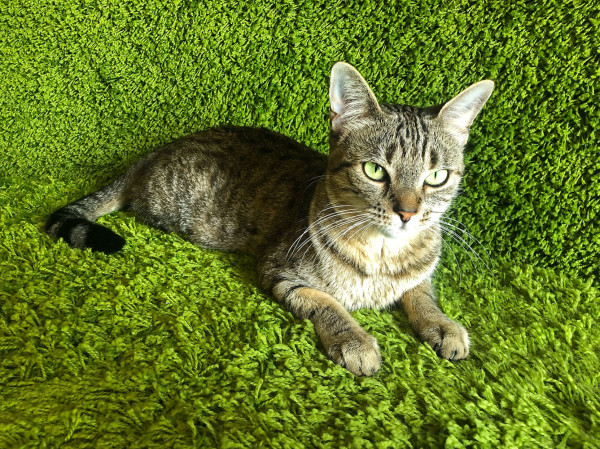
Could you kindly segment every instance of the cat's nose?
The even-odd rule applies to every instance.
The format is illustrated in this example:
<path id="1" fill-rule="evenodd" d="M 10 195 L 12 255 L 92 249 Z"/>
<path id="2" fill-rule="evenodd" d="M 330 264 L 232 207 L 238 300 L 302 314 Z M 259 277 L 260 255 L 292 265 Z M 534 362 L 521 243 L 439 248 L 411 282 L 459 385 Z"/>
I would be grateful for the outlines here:
<path id="1" fill-rule="evenodd" d="M 401 220 L 403 223 L 407 223 L 410 219 L 413 216 L 417 214 L 418 210 L 416 209 L 403 209 L 397 206 L 395 207 L 394 208 L 394 212 L 398 214 L 400 216 Z"/>
<path id="2" fill-rule="evenodd" d="M 410 219 L 412 216 L 416 215 L 417 212 L 416 211 L 414 212 L 400 211 L 399 214 L 403 223 L 407 223 Z"/>

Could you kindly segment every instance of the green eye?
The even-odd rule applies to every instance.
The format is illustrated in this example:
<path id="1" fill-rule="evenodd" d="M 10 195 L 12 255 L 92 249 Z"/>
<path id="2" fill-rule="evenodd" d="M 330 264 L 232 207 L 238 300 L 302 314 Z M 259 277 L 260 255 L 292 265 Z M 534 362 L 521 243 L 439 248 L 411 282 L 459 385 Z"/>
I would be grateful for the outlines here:
<path id="1" fill-rule="evenodd" d="M 377 181 L 381 181 L 385 178 L 387 174 L 384 168 L 377 164 L 373 162 L 367 162 L 363 164 L 363 169 L 367 177 L 373 180 Z"/>
<path id="2" fill-rule="evenodd" d="M 428 186 L 436 187 L 440 186 L 444 184 L 448 178 L 448 171 L 446 170 L 440 170 L 430 174 L 425 180 L 425 184 L 430 185 Z"/>

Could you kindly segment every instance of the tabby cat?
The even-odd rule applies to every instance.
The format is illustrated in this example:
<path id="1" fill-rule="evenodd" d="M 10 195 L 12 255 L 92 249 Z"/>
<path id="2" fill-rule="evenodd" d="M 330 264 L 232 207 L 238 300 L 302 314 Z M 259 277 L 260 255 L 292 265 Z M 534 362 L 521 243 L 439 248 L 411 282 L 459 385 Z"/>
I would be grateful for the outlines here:
<path id="1" fill-rule="evenodd" d="M 312 321 L 328 356 L 335 362 L 356 375 L 372 375 L 380 369 L 381 358 L 377 340 L 360 327 L 348 311 L 366 307 L 382 308 L 400 302 L 417 336 L 432 346 L 441 358 L 459 360 L 469 355 L 469 339 L 465 328 L 448 318 L 436 305 L 430 279 L 440 256 L 442 240 L 439 222 L 457 192 L 463 172 L 463 151 L 471 124 L 492 93 L 494 82 L 485 80 L 472 85 L 446 104 L 427 108 L 380 104 L 363 78 L 351 65 L 340 62 L 333 65 L 330 82 L 331 126 L 328 158 L 284 136 L 261 128 L 222 127 L 193 134 L 166 145 L 140 159 L 111 184 L 52 213 L 45 228 L 50 236 L 64 239 L 70 246 L 112 253 L 121 249 L 126 241 L 106 227 L 93 223 L 99 216 L 127 208 L 144 223 L 184 235 L 199 246 L 227 251 L 241 251 L 255 255 L 261 285 L 298 318 Z"/>

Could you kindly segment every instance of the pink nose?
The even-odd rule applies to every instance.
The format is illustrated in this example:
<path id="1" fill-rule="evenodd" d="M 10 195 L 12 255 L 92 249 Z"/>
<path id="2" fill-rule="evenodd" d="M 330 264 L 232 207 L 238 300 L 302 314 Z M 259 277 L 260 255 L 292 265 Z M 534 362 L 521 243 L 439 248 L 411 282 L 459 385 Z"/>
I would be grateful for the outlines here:
<path id="1" fill-rule="evenodd" d="M 398 214 L 400 215 L 402 223 L 407 223 L 410 219 L 412 216 L 416 215 L 417 212 L 399 211 Z"/>

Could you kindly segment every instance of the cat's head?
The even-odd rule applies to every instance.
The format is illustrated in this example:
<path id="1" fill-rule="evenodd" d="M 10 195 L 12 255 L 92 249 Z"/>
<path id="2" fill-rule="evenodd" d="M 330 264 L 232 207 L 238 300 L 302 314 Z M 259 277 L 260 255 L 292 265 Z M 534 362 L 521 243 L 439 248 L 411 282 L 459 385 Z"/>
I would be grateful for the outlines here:
<path id="1" fill-rule="evenodd" d="M 392 238 L 411 235 L 436 224 L 440 216 L 446 211 L 457 192 L 464 170 L 463 151 L 471 124 L 492 93 L 494 82 L 487 80 L 474 84 L 443 105 L 426 108 L 380 104 L 361 75 L 349 64 L 340 62 L 333 66 L 330 86 L 331 120 L 330 149 L 326 186 L 332 204 L 342 211 L 359 210 L 373 224 L 370 228 Z"/>

